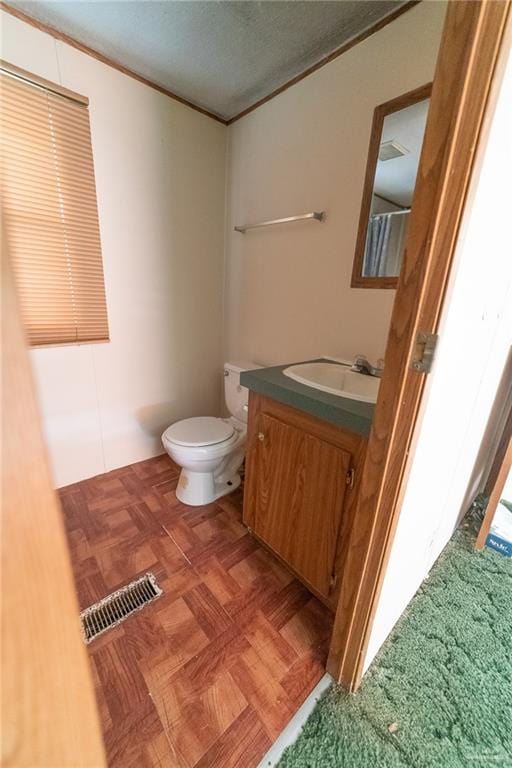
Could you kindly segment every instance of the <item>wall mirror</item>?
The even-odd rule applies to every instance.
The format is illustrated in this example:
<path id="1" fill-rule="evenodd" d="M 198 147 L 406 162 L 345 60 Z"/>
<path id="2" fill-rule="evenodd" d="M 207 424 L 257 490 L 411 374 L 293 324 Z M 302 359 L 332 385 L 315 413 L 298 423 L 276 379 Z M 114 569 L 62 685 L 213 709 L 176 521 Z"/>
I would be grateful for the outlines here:
<path id="1" fill-rule="evenodd" d="M 431 83 L 378 106 L 374 112 L 352 278 L 351 287 L 384 288 L 396 288 L 401 265 L 430 99 Z"/>

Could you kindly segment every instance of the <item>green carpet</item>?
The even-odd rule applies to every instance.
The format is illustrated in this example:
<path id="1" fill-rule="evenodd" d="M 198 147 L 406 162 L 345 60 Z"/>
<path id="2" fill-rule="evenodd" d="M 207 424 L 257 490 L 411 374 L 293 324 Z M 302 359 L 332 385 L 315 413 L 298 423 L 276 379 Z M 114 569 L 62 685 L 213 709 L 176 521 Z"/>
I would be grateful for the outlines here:
<path id="1" fill-rule="evenodd" d="M 332 686 L 318 703 L 295 744 L 286 750 L 279 764 L 280 768 L 512 768 L 512 560 L 489 550 L 477 553 L 472 549 L 475 533 L 471 521 L 455 534 L 372 666 L 357 694 L 348 694 L 337 686 Z M 397 724 L 393 734 L 388 727 Z"/>

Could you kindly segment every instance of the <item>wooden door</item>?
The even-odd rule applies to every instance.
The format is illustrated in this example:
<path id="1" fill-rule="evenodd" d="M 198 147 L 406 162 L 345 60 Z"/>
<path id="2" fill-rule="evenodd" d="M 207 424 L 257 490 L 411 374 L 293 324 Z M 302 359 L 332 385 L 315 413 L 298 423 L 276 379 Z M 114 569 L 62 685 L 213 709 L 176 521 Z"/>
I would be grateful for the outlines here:
<path id="1" fill-rule="evenodd" d="M 347 476 L 351 459 L 350 453 L 313 435 L 264 413 L 259 413 L 252 466 L 253 480 L 257 485 L 254 515 L 254 532 L 301 576 L 315 591 L 328 598 L 334 581 L 334 563 L 343 510 Z"/>
<path id="2" fill-rule="evenodd" d="M 439 52 L 402 268 L 394 304 L 382 378 L 361 480 L 357 507 L 348 545 L 328 663 L 328 671 L 349 690 L 356 690 L 360 683 L 372 625 L 397 523 L 406 478 L 411 464 L 420 416 L 425 375 L 414 366 L 421 358 L 421 334 L 433 334 L 437 332 L 465 204 L 468 196 L 476 157 L 480 162 L 512 38 L 511 0 L 462 1 L 449 3 Z"/>
<path id="3" fill-rule="evenodd" d="M 2 719 L 1 760 L 4 767 L 100 768 L 105 765 L 104 754 L 87 653 L 79 630 L 79 613 L 60 505 L 53 489 L 11 273 L 7 259 L 7 249 L 4 242 L 2 250 L 2 414 L 2 609 Z"/>
<path id="4" fill-rule="evenodd" d="M 504 455 L 499 456 L 502 446 L 500 445 L 498 453 L 499 466 L 492 471 L 493 479 L 491 480 L 492 484 L 488 483 L 487 487 L 490 492 L 489 499 L 482 524 L 475 545 L 475 549 L 480 550 L 484 547 L 503 491 L 512 467 L 512 437 L 509 435 L 504 447 Z M 496 475 L 493 474 L 496 470 Z"/>

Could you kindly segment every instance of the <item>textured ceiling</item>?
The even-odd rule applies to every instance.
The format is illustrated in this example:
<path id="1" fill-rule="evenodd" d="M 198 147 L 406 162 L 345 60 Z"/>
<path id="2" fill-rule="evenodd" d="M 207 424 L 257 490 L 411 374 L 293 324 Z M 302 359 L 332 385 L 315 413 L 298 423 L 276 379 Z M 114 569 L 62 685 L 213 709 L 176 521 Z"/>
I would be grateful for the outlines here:
<path id="1" fill-rule="evenodd" d="M 293 1 L 169 0 L 9 0 L 9 4 L 50 25 L 154 82 L 224 118 L 230 118 L 259 100 L 342 44 L 403 4 L 403 0 L 321 0 Z"/>

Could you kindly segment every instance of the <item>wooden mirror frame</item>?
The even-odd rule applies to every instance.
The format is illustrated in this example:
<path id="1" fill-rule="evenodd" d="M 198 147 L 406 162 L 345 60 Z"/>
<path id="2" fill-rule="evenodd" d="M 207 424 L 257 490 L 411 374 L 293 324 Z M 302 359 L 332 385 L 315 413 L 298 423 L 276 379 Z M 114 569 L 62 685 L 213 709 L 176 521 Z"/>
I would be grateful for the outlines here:
<path id="1" fill-rule="evenodd" d="M 366 241 L 377 162 L 384 121 L 386 116 L 431 97 L 432 83 L 431 82 L 377 106 L 374 111 L 370 139 L 358 230 L 351 283 L 351 287 L 360 288 L 396 288 L 398 284 L 398 276 L 367 277 L 362 275 Z"/>

